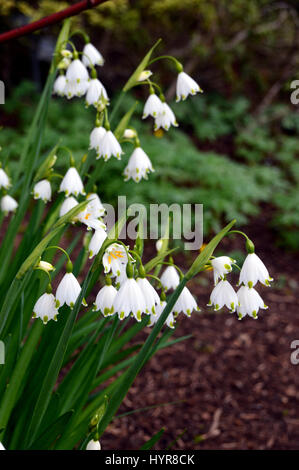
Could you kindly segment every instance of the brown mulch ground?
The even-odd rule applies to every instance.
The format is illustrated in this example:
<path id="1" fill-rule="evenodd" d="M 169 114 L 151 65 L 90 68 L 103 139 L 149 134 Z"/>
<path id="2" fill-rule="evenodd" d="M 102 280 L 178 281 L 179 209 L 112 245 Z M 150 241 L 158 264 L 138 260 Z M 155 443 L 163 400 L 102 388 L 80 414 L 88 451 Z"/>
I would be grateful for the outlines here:
<path id="1" fill-rule="evenodd" d="M 156 432 L 165 427 L 166 431 L 154 449 L 165 449 L 180 435 L 172 449 L 299 449 L 299 410 L 298 401 L 299 379 L 299 365 L 291 365 L 290 358 L 292 341 L 299 338 L 298 290 L 299 278 L 294 255 L 281 252 L 278 248 L 273 246 L 273 235 L 261 222 L 252 224 L 249 233 L 256 242 L 256 251 L 266 263 L 277 285 L 269 289 L 259 286 L 259 290 L 270 309 L 261 312 L 257 321 L 248 318 L 238 321 L 235 315 L 210 313 L 206 307 L 212 283 L 205 285 L 194 283 L 190 288 L 197 297 L 202 310 L 202 314 L 193 314 L 191 319 L 180 317 L 180 324 L 175 333 L 176 337 L 192 333 L 192 338 L 160 352 L 147 364 L 133 385 L 119 412 L 124 413 L 135 409 L 177 401 L 181 402 L 171 405 L 161 406 L 120 418 L 110 425 L 101 440 L 103 449 L 137 449 Z M 241 240 L 226 240 L 222 246 L 228 250 L 241 248 Z M 209 273 L 207 279 L 212 280 Z"/>

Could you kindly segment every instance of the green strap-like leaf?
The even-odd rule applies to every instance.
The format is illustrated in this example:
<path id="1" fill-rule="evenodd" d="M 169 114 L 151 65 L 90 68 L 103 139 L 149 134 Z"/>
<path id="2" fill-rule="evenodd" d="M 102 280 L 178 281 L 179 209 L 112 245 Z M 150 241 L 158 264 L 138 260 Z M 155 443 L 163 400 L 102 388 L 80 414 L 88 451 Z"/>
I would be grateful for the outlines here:
<path id="1" fill-rule="evenodd" d="M 160 44 L 161 40 L 160 38 L 149 51 L 142 60 L 136 69 L 127 82 L 123 88 L 123 91 L 126 92 L 131 88 L 135 86 L 141 73 L 145 70 L 148 64 L 152 54 L 156 47 Z"/>
<path id="2" fill-rule="evenodd" d="M 140 449 L 141 450 L 149 450 L 153 448 L 156 443 L 160 440 L 165 431 L 165 428 L 160 428 L 162 429 L 155 434 L 154 434 L 152 438 L 147 441 Z"/>

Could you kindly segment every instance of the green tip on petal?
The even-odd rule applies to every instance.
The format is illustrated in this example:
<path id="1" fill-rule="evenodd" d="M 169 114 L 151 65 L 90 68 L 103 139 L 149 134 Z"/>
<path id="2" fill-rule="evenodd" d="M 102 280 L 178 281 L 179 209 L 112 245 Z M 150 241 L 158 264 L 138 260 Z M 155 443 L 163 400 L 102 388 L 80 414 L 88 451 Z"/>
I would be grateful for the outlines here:
<path id="1" fill-rule="evenodd" d="M 253 282 L 251 281 L 248 282 L 248 287 L 251 288 L 253 287 Z"/>

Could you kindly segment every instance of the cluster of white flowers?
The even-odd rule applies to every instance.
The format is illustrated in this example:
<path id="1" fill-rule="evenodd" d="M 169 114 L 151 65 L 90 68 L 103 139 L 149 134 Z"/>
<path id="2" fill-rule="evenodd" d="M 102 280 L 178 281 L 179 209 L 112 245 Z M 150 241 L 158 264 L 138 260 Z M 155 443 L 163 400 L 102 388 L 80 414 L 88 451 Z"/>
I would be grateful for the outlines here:
<path id="1" fill-rule="evenodd" d="M 17 209 L 18 205 L 18 202 L 11 196 L 5 193 L 2 197 L 1 200 L 0 204 L 1 210 L 6 215 L 11 212 L 13 212 Z M 4 192 L 10 188 L 11 187 L 11 183 L 9 178 L 6 172 L 0 167 L 0 191 L 3 187 Z"/>
<path id="2" fill-rule="evenodd" d="M 81 292 L 81 287 L 78 281 L 72 272 L 73 268 L 72 263 L 68 260 L 67 267 L 67 271 L 61 280 L 57 287 L 55 296 L 53 296 L 51 284 L 48 285 L 46 292 L 39 297 L 33 308 L 33 318 L 41 318 L 45 325 L 50 320 L 57 321 L 57 317 L 59 312 L 58 309 L 64 305 L 68 305 L 72 310 Z M 52 270 L 53 266 L 46 262 L 51 268 L 49 269 L 46 265 L 43 269 L 46 271 Z M 82 300 L 82 305 L 87 306 L 85 299 Z M 43 267 L 41 263 L 46 263 L 42 261 L 38 266 Z"/>
<path id="3" fill-rule="evenodd" d="M 148 174 L 154 170 L 150 159 L 140 146 L 136 131 L 132 133 L 125 131 L 121 138 L 117 138 L 110 129 L 107 111 L 109 100 L 106 89 L 97 77 L 95 66 L 104 64 L 104 60 L 101 54 L 89 41 L 82 50 L 82 60 L 79 59 L 79 54 L 74 48 L 74 52 L 64 49 L 60 52 L 61 59 L 58 65 L 59 74 L 54 84 L 54 93 L 69 98 L 85 96 L 86 106 L 93 105 L 97 110 L 96 124 L 90 134 L 89 141 L 89 149 L 95 149 L 97 159 L 103 158 L 106 163 L 112 156 L 120 160 L 123 152 L 121 145 L 121 139 L 128 140 L 135 144 L 135 148 L 123 172 L 125 181 L 132 179 L 137 183 L 148 178 Z M 143 119 L 151 115 L 155 120 L 154 127 L 155 131 L 161 128 L 168 131 L 171 126 L 178 127 L 175 115 L 161 92 L 159 97 L 155 94 L 153 86 L 160 87 L 148 79 L 154 74 L 149 70 L 143 70 L 137 78 L 135 83 L 150 85 L 150 94 L 145 104 L 143 112 Z M 187 74 L 183 70 L 182 65 L 174 58 L 169 57 L 175 62 L 178 72 L 176 88 L 176 101 L 184 100 L 189 96 L 202 91 L 198 84 Z M 38 187 L 34 194 L 40 194 L 40 187 Z M 49 193 L 44 190 L 47 198 Z"/>
<path id="4" fill-rule="evenodd" d="M 123 153 L 121 143 L 127 141 L 135 145 L 124 171 L 125 181 L 131 180 L 138 182 L 148 178 L 148 174 L 154 171 L 150 158 L 141 147 L 136 129 L 125 129 L 121 138 L 110 130 L 107 107 L 109 100 L 105 87 L 98 79 L 95 66 L 104 64 L 103 55 L 89 42 L 84 48 L 81 61 L 77 51 L 62 50 L 58 68 L 60 72 L 54 84 L 54 93 L 68 98 L 85 96 L 86 106 L 93 105 L 97 112 L 95 126 L 89 137 L 89 149 L 96 151 L 96 159 L 102 158 L 105 162 L 114 157 L 120 160 Z M 146 277 L 144 269 L 140 264 L 138 272 L 136 266 L 141 261 L 132 257 L 127 246 L 114 242 L 107 246 L 102 257 L 106 284 L 99 290 L 94 303 L 94 311 L 101 311 L 104 316 L 118 315 L 120 321 L 132 315 L 140 323 L 144 314 L 149 316 L 148 326 L 154 325 L 160 317 L 166 306 L 166 293 L 177 288 L 180 282 L 179 270 L 170 258 L 169 266 L 163 272 L 159 281 L 162 288 L 160 295 Z M 260 308 L 267 308 L 254 287 L 258 281 L 265 285 L 270 285 L 271 279 L 265 266 L 251 249 L 241 269 L 239 283 L 240 287 L 237 293 L 226 278 L 236 261 L 225 255 L 211 259 L 210 263 L 213 269 L 215 286 L 211 293 L 209 305 L 216 311 L 225 306 L 232 312 L 237 312 L 240 320 L 247 314 L 256 319 Z M 84 224 L 88 230 L 95 230 L 89 242 L 89 259 L 97 255 L 107 237 L 106 227 L 102 219 L 105 211 L 100 199 L 96 193 L 86 195 L 82 180 L 71 158 L 71 165 L 60 183 L 59 192 L 65 192 L 65 199 L 60 208 L 60 218 L 79 204 L 77 197 L 84 196 L 88 202 L 84 210 L 75 216 L 72 221 Z M 65 304 L 72 308 L 81 292 L 81 287 L 72 272 L 72 266 L 69 260 L 66 273 L 61 281 L 54 297 L 50 284 L 46 293 L 39 298 L 34 308 L 34 316 L 42 318 L 45 324 L 49 319 L 57 320 L 58 308 Z M 178 126 L 175 115 L 167 103 L 158 85 L 151 81 L 151 70 L 143 70 L 135 83 L 149 85 L 150 94 L 144 106 L 142 118 L 153 117 L 155 131 L 161 128 L 167 131 L 172 127 Z M 164 324 L 173 329 L 176 319 L 181 312 L 189 317 L 193 311 L 200 311 L 197 302 L 187 287 L 184 287 Z M 176 64 L 178 73 L 176 87 L 176 102 L 184 100 L 190 95 L 194 95 L 202 91 L 198 84 L 184 71 L 182 65 L 175 59 L 170 57 Z M 34 198 L 48 202 L 51 198 L 52 192 L 50 182 L 45 178 L 35 184 L 33 191 Z M 4 171 L 0 169 L 0 188 L 9 188 L 9 180 Z M 6 206 L 13 207 L 12 197 L 6 195 L 1 201 L 6 197 Z M 155 86 L 159 91 L 159 97 L 155 92 Z"/>
<path id="5" fill-rule="evenodd" d="M 77 51 L 72 52 L 66 49 L 62 50 L 61 53 L 62 58 L 58 65 L 59 74 L 54 83 L 53 92 L 59 96 L 64 96 L 71 100 L 74 96 L 81 97 L 86 95 L 86 105 L 98 106 L 102 100 L 108 101 L 108 96 L 105 88 L 98 78 L 94 66 L 103 65 L 104 61 L 101 54 L 91 43 L 87 43 L 82 52 L 82 60 L 79 59 L 79 55 Z M 89 75 L 88 68 L 91 68 L 91 78 Z M 65 69 L 67 73 L 63 73 Z"/>
<path id="6" fill-rule="evenodd" d="M 139 273 L 135 279 L 132 274 L 127 275 L 128 261 L 128 255 L 126 249 L 121 244 L 113 243 L 106 249 L 102 260 L 104 268 L 104 273 L 112 275 L 106 277 L 106 285 L 99 290 L 94 305 L 94 311 L 101 311 L 104 316 L 109 316 L 117 314 L 121 321 L 130 315 L 140 322 L 143 314 L 149 315 L 149 321 L 148 326 L 154 325 L 161 315 L 166 305 L 166 299 L 164 291 L 171 289 L 176 289 L 179 283 L 180 279 L 175 268 L 172 265 L 167 267 L 161 277 L 160 282 L 163 288 L 161 297 L 145 276 L 145 273 Z M 165 322 L 170 328 L 174 328 L 175 320 L 180 311 L 189 317 L 193 310 L 199 310 L 197 303 L 187 287 L 185 287 L 179 297 L 173 309 L 169 314 Z M 116 287 L 113 286 L 111 277 L 116 279 Z M 130 258 L 130 263 L 135 260 Z"/>
<path id="7" fill-rule="evenodd" d="M 236 261 L 226 256 L 217 257 L 211 260 L 214 276 L 214 282 L 215 286 L 210 296 L 209 306 L 214 306 L 214 310 L 217 311 L 225 306 L 229 309 L 231 313 L 236 311 L 240 320 L 245 316 L 248 315 L 256 319 L 259 309 L 266 309 L 268 308 L 254 287 L 259 280 L 263 285 L 268 286 L 273 279 L 270 277 L 267 269 L 264 264 L 256 254 L 253 252 L 247 255 L 240 272 L 239 281 L 238 285 L 240 286 L 239 290 L 236 292 L 230 283 L 226 279 L 226 275 L 232 271 L 232 266 Z"/>

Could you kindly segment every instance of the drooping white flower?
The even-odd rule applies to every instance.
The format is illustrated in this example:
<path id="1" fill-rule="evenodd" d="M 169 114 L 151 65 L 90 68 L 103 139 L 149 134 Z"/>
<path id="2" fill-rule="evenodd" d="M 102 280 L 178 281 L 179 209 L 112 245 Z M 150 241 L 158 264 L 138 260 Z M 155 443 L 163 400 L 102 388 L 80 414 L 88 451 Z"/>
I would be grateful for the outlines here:
<path id="1" fill-rule="evenodd" d="M 81 287 L 78 281 L 72 272 L 67 272 L 63 277 L 58 286 L 56 292 L 56 298 L 58 302 L 58 306 L 60 307 L 66 304 L 72 309 L 74 306 L 78 297 L 79 297 L 81 291 Z M 82 304 L 86 306 L 85 300 L 83 298 Z"/>
<path id="2" fill-rule="evenodd" d="M 104 274 L 108 274 L 111 270 L 114 276 L 120 276 L 125 269 L 128 261 L 127 256 L 126 250 L 121 244 L 114 243 L 107 247 L 103 256 L 102 261 L 104 268 Z"/>
<path id="3" fill-rule="evenodd" d="M 145 313 L 151 314 L 155 314 L 156 312 L 156 306 L 160 304 L 160 298 L 158 294 L 155 289 L 145 277 L 143 278 L 139 277 L 136 282 L 140 288 L 145 300 Z"/>
<path id="4" fill-rule="evenodd" d="M 131 177 L 135 182 L 139 182 L 142 178 L 147 179 L 148 172 L 153 172 L 154 170 L 152 166 L 151 162 L 149 158 L 144 151 L 140 147 L 136 147 L 132 154 L 126 167 L 124 171 L 125 181 L 128 181 Z"/>
<path id="5" fill-rule="evenodd" d="M 226 274 L 232 271 L 232 264 L 236 262 L 236 261 L 227 256 L 221 256 L 215 258 L 211 260 L 211 264 L 213 268 L 214 280 L 214 284 L 216 285 L 218 281 L 219 278 L 224 279 L 225 274 Z"/>
<path id="6" fill-rule="evenodd" d="M 121 286 L 116 296 L 113 304 L 114 310 L 118 315 L 120 320 L 122 320 L 127 317 L 128 317 L 131 312 L 136 319 L 139 323 L 141 320 L 142 313 L 145 313 L 146 309 L 146 305 L 144 297 L 142 292 L 140 288 L 135 279 L 129 277 Z"/>
<path id="7" fill-rule="evenodd" d="M 194 298 L 187 287 L 184 287 L 181 293 L 174 306 L 173 311 L 176 315 L 177 314 L 181 312 L 190 317 L 193 310 L 199 311 L 200 310 Z"/>
<path id="8" fill-rule="evenodd" d="M 64 74 L 59 74 L 54 83 L 53 89 L 53 93 L 58 95 L 59 96 L 64 96 L 65 92 L 66 82 L 66 78 Z"/>
<path id="9" fill-rule="evenodd" d="M 90 80 L 88 89 L 87 91 L 85 100 L 87 105 L 92 105 L 97 106 L 98 104 L 101 100 L 101 98 L 103 98 L 108 101 L 108 96 L 105 88 L 103 84 L 96 78 Z"/>
<path id="10" fill-rule="evenodd" d="M 175 127 L 178 127 L 178 122 L 177 124 L 176 118 L 173 112 L 167 103 L 163 102 L 161 107 L 160 110 L 155 119 L 155 127 L 154 125 L 155 130 L 157 130 L 162 127 L 163 128 L 167 131 L 168 131 L 171 125 Z"/>
<path id="11" fill-rule="evenodd" d="M 10 185 L 11 186 L 9 178 L 5 171 L 1 168 L 0 169 L 0 189 L 2 188 L 9 189 Z"/>
<path id="12" fill-rule="evenodd" d="M 59 216 L 61 217 L 64 215 L 77 205 L 78 205 L 78 201 L 73 197 L 71 196 L 72 197 L 67 197 L 63 202 L 60 208 Z"/>
<path id="13" fill-rule="evenodd" d="M 98 159 L 102 157 L 103 157 L 105 161 L 109 160 L 111 156 L 113 156 L 120 160 L 121 158 L 121 154 L 123 153 L 120 145 L 113 133 L 110 130 L 105 133 L 100 143 L 98 153 L 96 158 Z"/>
<path id="14" fill-rule="evenodd" d="M 35 184 L 33 191 L 34 199 L 42 199 L 46 204 L 46 202 L 51 200 L 51 196 L 52 194 L 50 182 L 48 180 L 44 179 Z"/>
<path id="15" fill-rule="evenodd" d="M 87 445 L 86 450 L 93 450 L 97 451 L 101 450 L 101 445 L 99 440 L 90 440 Z"/>
<path id="16" fill-rule="evenodd" d="M 175 288 L 179 285 L 180 279 L 177 270 L 172 266 L 168 266 L 165 270 L 161 276 L 160 280 L 165 290 L 166 291 L 170 289 L 177 289 Z"/>
<path id="17" fill-rule="evenodd" d="M 103 229 L 102 228 L 95 230 L 95 231 L 90 241 L 89 246 L 89 259 L 91 259 L 98 254 L 103 244 L 103 243 L 107 237 L 107 232 Z"/>
<path id="18" fill-rule="evenodd" d="M 90 67 L 93 65 L 98 65 L 102 66 L 104 64 L 104 60 L 102 54 L 90 43 L 86 43 L 83 49 L 82 58 L 83 63 L 86 67 Z"/>
<path id="19" fill-rule="evenodd" d="M 220 309 L 225 305 L 231 312 L 235 312 L 238 304 L 238 298 L 236 293 L 230 283 L 226 280 L 221 280 L 214 288 L 211 293 L 210 298 L 210 302 L 209 300 L 208 306 L 214 305 L 214 310 L 216 311 Z"/>
<path id="20" fill-rule="evenodd" d="M 69 99 L 73 98 L 75 96 L 80 97 L 84 96 L 87 90 L 89 85 L 89 81 L 81 81 L 77 82 L 75 81 L 73 82 L 67 81 L 65 88 L 65 92 L 64 95 Z"/>
<path id="21" fill-rule="evenodd" d="M 85 195 L 85 193 L 82 181 L 80 176 L 78 172 L 75 167 L 70 167 L 64 177 L 60 185 L 59 192 L 60 192 L 64 191 L 66 196 L 73 194 L 77 196 L 80 194 Z"/>
<path id="22" fill-rule="evenodd" d="M 6 450 L 1 442 L 0 443 L 0 450 Z"/>
<path id="23" fill-rule="evenodd" d="M 100 146 L 104 136 L 105 136 L 106 132 L 107 132 L 105 128 L 101 126 L 96 126 L 92 131 L 90 135 L 90 144 L 89 148 L 92 149 L 94 149 L 99 153 Z"/>
<path id="24" fill-rule="evenodd" d="M 1 200 L 1 210 L 5 213 L 7 213 L 15 211 L 18 206 L 18 204 L 16 200 L 12 197 L 9 195 L 4 195 Z"/>
<path id="25" fill-rule="evenodd" d="M 253 287 L 251 288 L 247 286 L 241 286 L 237 293 L 238 300 L 237 312 L 240 320 L 246 315 L 248 315 L 256 319 L 259 308 L 264 309 L 269 308 L 265 304 L 261 297 L 258 293 Z"/>
<path id="26" fill-rule="evenodd" d="M 273 278 L 271 278 L 268 271 L 266 267 L 259 257 L 254 253 L 249 253 L 246 258 L 243 264 L 240 274 L 239 281 L 239 285 L 242 284 L 247 285 L 251 287 L 255 286 L 258 281 L 264 285 L 269 286 L 271 281 L 273 281 Z"/>
<path id="27" fill-rule="evenodd" d="M 165 307 L 166 307 L 167 303 L 166 301 L 162 301 L 161 304 L 157 305 L 156 312 L 156 314 L 151 313 L 149 324 L 148 322 L 148 326 L 153 326 L 158 320 L 163 312 Z M 172 312 L 170 312 L 165 322 L 169 328 L 174 328 L 175 326 L 174 327 L 175 322 L 174 317 Z"/>
<path id="28" fill-rule="evenodd" d="M 105 286 L 101 288 L 97 295 L 96 299 L 94 303 L 94 311 L 100 311 L 102 312 L 104 316 L 109 316 L 114 314 L 114 310 L 113 303 L 114 302 L 117 291 L 115 287 L 111 285 L 105 285 Z"/>
<path id="29" fill-rule="evenodd" d="M 149 115 L 155 118 L 162 112 L 162 104 L 163 104 L 160 99 L 155 93 L 151 93 L 147 99 L 143 111 L 142 119 L 146 119 Z"/>
<path id="30" fill-rule="evenodd" d="M 57 321 L 58 309 L 58 304 L 57 300 L 52 293 L 44 293 L 37 301 L 33 309 L 33 318 L 42 318 L 44 325 L 50 320 Z"/>
<path id="31" fill-rule="evenodd" d="M 178 74 L 176 88 L 176 102 L 179 102 L 181 99 L 184 100 L 188 97 L 189 94 L 194 95 L 199 92 L 203 92 L 199 86 L 194 79 L 192 79 L 189 75 L 182 71 Z"/>
<path id="32" fill-rule="evenodd" d="M 85 66 L 80 59 L 74 59 L 67 68 L 66 75 L 65 97 L 70 98 L 74 96 L 83 96 L 86 92 L 89 86 L 89 79 L 88 72 Z"/>
<path id="33" fill-rule="evenodd" d="M 89 202 L 87 207 L 90 213 L 91 211 L 93 218 L 97 218 L 102 217 L 105 213 L 105 209 L 101 202 L 100 198 L 99 197 L 96 193 L 89 193 L 86 198 Z"/>

